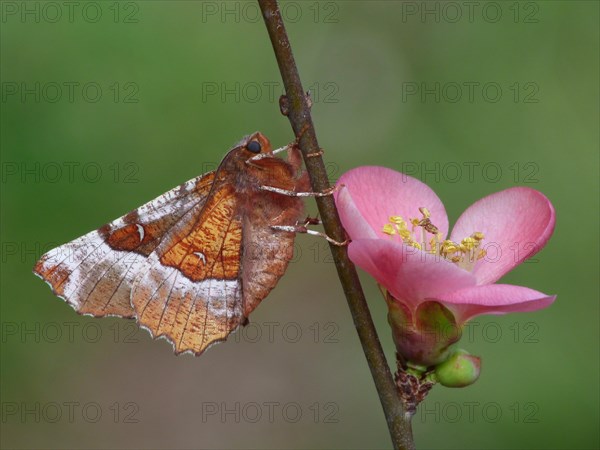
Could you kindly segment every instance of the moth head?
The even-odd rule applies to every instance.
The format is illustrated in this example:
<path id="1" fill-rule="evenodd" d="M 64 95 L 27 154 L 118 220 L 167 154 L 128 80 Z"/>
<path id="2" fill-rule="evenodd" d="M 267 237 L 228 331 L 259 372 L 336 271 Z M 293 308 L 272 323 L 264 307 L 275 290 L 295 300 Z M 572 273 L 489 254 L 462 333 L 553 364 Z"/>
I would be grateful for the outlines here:
<path id="1" fill-rule="evenodd" d="M 249 155 L 250 156 L 259 154 L 263 153 L 271 153 L 272 149 L 269 141 L 261 132 L 256 132 L 251 135 L 245 138 L 242 143 L 242 146 Z"/>
<path id="2" fill-rule="evenodd" d="M 252 140 L 246 145 L 246 149 L 251 152 L 254 153 L 258 154 L 261 151 L 262 147 L 259 141 L 257 140 Z"/>

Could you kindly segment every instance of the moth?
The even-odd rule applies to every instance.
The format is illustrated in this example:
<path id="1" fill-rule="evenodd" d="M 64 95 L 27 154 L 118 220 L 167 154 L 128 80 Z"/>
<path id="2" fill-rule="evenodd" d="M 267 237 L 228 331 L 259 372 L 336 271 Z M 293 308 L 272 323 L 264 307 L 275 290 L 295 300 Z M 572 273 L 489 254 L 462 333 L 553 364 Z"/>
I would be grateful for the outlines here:
<path id="1" fill-rule="evenodd" d="M 302 193 L 309 189 L 307 174 L 301 167 L 301 156 L 297 147 L 292 145 L 273 151 L 269 141 L 260 131 L 244 138 L 228 152 L 216 170 L 196 177 L 100 228 L 44 254 L 34 267 L 34 273 L 47 282 L 57 296 L 63 299 L 79 313 L 96 317 L 113 316 L 133 318 L 155 338 L 163 337 L 171 342 L 176 355 L 188 351 L 198 356 L 214 343 L 225 340 L 230 333 L 246 322 L 249 315 L 269 293 L 283 275 L 293 255 L 294 228 L 303 214 Z M 288 149 L 287 161 L 274 155 L 278 152 Z"/>

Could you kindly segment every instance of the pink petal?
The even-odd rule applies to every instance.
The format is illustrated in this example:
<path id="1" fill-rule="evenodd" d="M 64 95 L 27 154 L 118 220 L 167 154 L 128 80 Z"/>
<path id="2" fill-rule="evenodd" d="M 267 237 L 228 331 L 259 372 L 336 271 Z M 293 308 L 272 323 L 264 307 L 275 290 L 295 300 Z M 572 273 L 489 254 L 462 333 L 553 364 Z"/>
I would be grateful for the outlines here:
<path id="1" fill-rule="evenodd" d="M 390 237 L 382 232 L 383 226 L 388 223 L 390 216 L 401 216 L 407 221 L 412 218 L 423 218 L 418 207 L 425 207 L 431 212 L 431 221 L 445 237 L 448 230 L 448 220 L 444 206 L 433 190 L 420 181 L 409 176 L 384 167 L 372 166 L 363 166 L 351 170 L 343 174 L 337 185 L 344 185 L 334 195 L 341 220 L 351 239 L 374 237 L 365 232 L 367 224 L 377 236 L 388 239 Z"/>
<path id="2" fill-rule="evenodd" d="M 349 191 L 346 187 L 341 187 L 334 195 L 337 208 L 343 225 L 348 235 L 354 239 L 376 239 L 377 235 L 371 226 L 364 217 L 361 212 L 357 207 Z"/>
<path id="3" fill-rule="evenodd" d="M 487 196 L 473 204 L 461 215 L 452 231 L 451 240 L 457 242 L 477 231 L 484 233 L 483 247 L 487 252 L 486 256 L 477 262 L 473 271 L 480 285 L 493 283 L 526 259 L 534 255 L 543 248 L 553 233 L 555 222 L 555 211 L 550 201 L 539 191 L 525 187 L 515 187 Z"/>
<path id="4" fill-rule="evenodd" d="M 511 312 L 526 312 L 538 310 L 546 307 L 553 303 L 556 298 L 529 288 L 512 285 L 495 284 L 469 287 L 432 298 L 446 304 L 455 314 L 458 322 L 463 322 L 474 316 L 484 314 L 505 314 Z"/>
<path id="5" fill-rule="evenodd" d="M 361 239 L 352 241 L 349 245 L 349 257 L 358 266 L 370 274 L 396 298 L 410 307 L 414 308 L 425 299 L 438 296 L 448 292 L 476 285 L 476 279 L 472 274 L 458 267 L 454 264 L 438 256 L 432 255 L 393 240 L 385 239 Z"/>

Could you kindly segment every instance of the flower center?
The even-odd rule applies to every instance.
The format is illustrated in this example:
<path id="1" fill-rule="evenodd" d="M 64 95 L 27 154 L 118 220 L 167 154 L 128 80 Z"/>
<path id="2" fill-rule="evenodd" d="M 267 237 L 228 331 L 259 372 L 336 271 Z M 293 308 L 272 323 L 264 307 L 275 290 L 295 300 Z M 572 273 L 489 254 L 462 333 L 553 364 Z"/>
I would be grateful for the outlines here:
<path id="1" fill-rule="evenodd" d="M 443 236 L 435 225 L 431 222 L 429 209 L 420 206 L 421 218 L 412 218 L 407 221 L 400 216 L 390 216 L 388 223 L 384 225 L 382 231 L 392 237 L 397 236 L 406 244 L 425 252 L 440 256 L 456 264 L 463 269 L 470 271 L 474 268 L 476 261 L 486 256 L 486 251 L 480 248 L 484 235 L 480 232 L 475 232 L 458 243 L 448 240 L 442 240 Z"/>

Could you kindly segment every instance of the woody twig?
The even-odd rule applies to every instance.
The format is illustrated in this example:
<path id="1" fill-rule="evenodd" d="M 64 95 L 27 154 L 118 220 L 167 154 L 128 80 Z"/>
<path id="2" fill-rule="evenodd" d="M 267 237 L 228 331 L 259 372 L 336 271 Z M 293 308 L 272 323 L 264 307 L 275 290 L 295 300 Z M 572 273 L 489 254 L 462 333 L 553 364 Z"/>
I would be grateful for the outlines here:
<path id="1" fill-rule="evenodd" d="M 410 420 L 405 412 L 371 317 L 355 267 L 347 257 L 347 247 L 329 245 L 346 298 L 373 378 L 380 398 L 393 444 L 395 449 L 414 449 Z M 303 89 L 284 24 L 276 0 L 258 0 L 279 67 L 287 95 L 286 112 L 298 141 L 310 179 L 313 191 L 324 192 L 330 188 L 326 170 L 320 151 L 310 111 L 310 102 Z M 332 196 L 316 197 L 317 204 L 326 234 L 336 241 L 341 242 L 346 239 Z"/>

